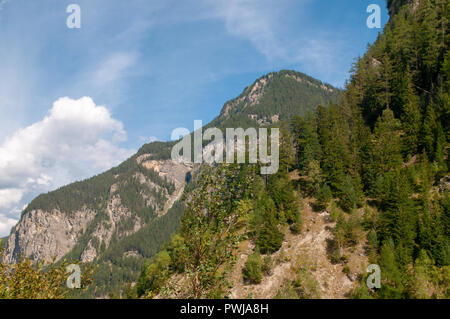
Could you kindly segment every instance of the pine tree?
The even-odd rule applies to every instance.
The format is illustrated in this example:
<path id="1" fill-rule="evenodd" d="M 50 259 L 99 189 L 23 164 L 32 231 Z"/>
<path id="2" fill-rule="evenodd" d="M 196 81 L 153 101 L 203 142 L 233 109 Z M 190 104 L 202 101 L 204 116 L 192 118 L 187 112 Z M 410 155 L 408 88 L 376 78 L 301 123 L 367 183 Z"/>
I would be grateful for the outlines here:
<path id="1" fill-rule="evenodd" d="M 295 137 L 295 143 L 297 150 L 297 160 L 298 166 L 301 172 L 305 173 L 308 168 L 310 163 L 314 160 L 319 160 L 321 156 L 321 151 L 317 133 L 317 129 L 315 119 L 310 112 L 304 117 L 294 117 L 291 122 L 291 126 Z"/>
<path id="2" fill-rule="evenodd" d="M 382 270 L 381 275 L 382 280 L 380 289 L 379 294 L 381 298 L 395 299 L 399 299 L 404 297 L 404 286 L 402 282 L 402 275 L 396 260 L 395 246 L 392 240 L 388 239 L 383 245 L 380 252 L 379 265 Z"/>
<path id="3" fill-rule="evenodd" d="M 410 71 L 407 71 L 405 79 L 406 83 L 406 89 L 403 94 L 402 98 L 402 102 L 404 106 L 402 118 L 402 124 L 404 133 L 403 136 L 403 153 L 412 156 L 418 152 L 420 133 L 422 122 L 422 116 L 420 108 L 420 99 L 415 93 L 412 82 L 411 75 Z"/>
<path id="4" fill-rule="evenodd" d="M 326 208 L 332 199 L 332 194 L 331 190 L 328 185 L 324 183 L 320 186 L 318 188 L 316 192 L 316 205 L 319 210 L 327 209 Z"/>
<path id="5" fill-rule="evenodd" d="M 295 165 L 295 150 L 293 146 L 293 139 L 292 135 L 288 129 L 284 125 L 280 129 L 280 134 L 279 157 L 279 172 L 288 173 L 291 168 Z"/>
<path id="6" fill-rule="evenodd" d="M 351 176 L 347 175 L 344 180 L 340 188 L 339 199 L 339 206 L 344 210 L 348 212 L 361 206 L 361 201 L 362 193 L 360 187 L 352 180 Z"/>
<path id="7" fill-rule="evenodd" d="M 274 175 L 270 177 L 268 185 L 267 190 L 270 196 L 273 200 L 275 204 L 277 212 L 277 217 L 280 223 L 287 222 L 291 224 L 295 221 L 296 215 L 298 211 L 298 204 L 294 194 L 292 185 L 289 180 L 287 174 L 279 172 L 281 173 Z"/>
<path id="8" fill-rule="evenodd" d="M 409 180 L 405 172 L 401 171 L 397 171 L 386 175 L 383 179 L 383 183 L 381 193 L 381 202 L 380 207 L 383 211 L 380 222 L 380 230 L 381 240 L 386 240 L 391 237 L 396 245 L 402 248 L 402 256 L 411 256 L 415 245 L 415 239 L 417 235 L 416 229 L 417 227 L 417 216 L 411 196 L 412 192 Z M 404 260 L 406 264 L 409 260 Z"/>
<path id="9" fill-rule="evenodd" d="M 425 250 L 428 251 L 436 262 L 438 266 L 446 266 L 450 264 L 449 245 L 449 238 L 445 236 L 444 224 L 442 218 L 442 212 L 437 197 L 433 200 L 430 199 L 428 193 L 428 188 L 423 188 L 425 189 L 422 195 L 423 206 L 420 212 L 419 219 L 419 227 L 418 242 L 420 247 Z"/>
<path id="10" fill-rule="evenodd" d="M 373 151 L 373 155 L 377 164 L 379 173 L 385 173 L 400 166 L 402 162 L 401 149 L 402 151 L 399 128 L 400 130 L 400 122 L 394 117 L 394 113 L 389 108 L 383 111 L 382 115 L 376 124 L 374 132 L 375 143 Z"/>
<path id="11" fill-rule="evenodd" d="M 259 247 L 261 253 L 265 254 L 268 253 L 273 253 L 277 251 L 282 246 L 283 237 L 281 233 L 278 228 L 278 222 L 276 218 L 276 209 L 272 199 L 268 196 L 263 196 L 258 202 L 257 206 L 258 212 L 262 217 L 262 224 L 257 231 L 256 245 Z"/>
<path id="12" fill-rule="evenodd" d="M 426 105 L 426 110 L 425 114 L 422 129 L 421 140 L 423 147 L 427 154 L 431 155 L 431 159 L 434 160 L 435 148 L 435 131 L 437 126 L 436 123 L 436 115 L 434 110 L 434 106 L 431 104 Z"/>
<path id="13" fill-rule="evenodd" d="M 338 107 L 333 105 L 326 109 L 319 106 L 317 110 L 317 118 L 319 139 L 323 153 L 321 162 L 321 166 L 323 173 L 333 192 L 338 193 L 346 175 L 346 170 L 348 167 L 350 158 L 348 146 L 349 144 L 349 128 L 347 123 L 340 112 Z"/>

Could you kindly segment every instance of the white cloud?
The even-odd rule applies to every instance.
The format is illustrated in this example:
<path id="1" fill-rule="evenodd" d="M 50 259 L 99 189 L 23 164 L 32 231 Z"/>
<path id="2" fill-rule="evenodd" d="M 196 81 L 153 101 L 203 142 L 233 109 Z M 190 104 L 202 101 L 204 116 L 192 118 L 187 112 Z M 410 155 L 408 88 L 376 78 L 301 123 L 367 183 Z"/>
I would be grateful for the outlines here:
<path id="1" fill-rule="evenodd" d="M 137 54 L 132 52 L 117 52 L 106 58 L 95 72 L 93 76 L 93 83 L 98 86 L 108 85 L 108 83 L 114 82 L 120 79 L 123 75 L 124 71 L 134 65 L 137 59 Z"/>
<path id="2" fill-rule="evenodd" d="M 228 32 L 232 35 L 246 39 L 271 63 L 281 64 L 285 63 L 292 64 L 300 64 L 302 71 L 316 76 L 325 74 L 330 78 L 342 78 L 342 64 L 346 62 L 342 57 L 346 42 L 342 35 L 332 30 L 325 32 L 315 29 L 313 30 L 306 25 L 301 27 L 302 15 L 307 15 L 312 0 L 203 0 L 204 5 L 209 8 L 210 18 L 215 18 L 223 21 Z"/>
<path id="3" fill-rule="evenodd" d="M 298 50 L 307 51 L 307 42 L 317 39 L 316 31 L 311 38 L 311 32 L 302 32 L 305 30 L 299 29 L 296 33 L 292 33 L 292 29 L 300 27 L 297 24 L 307 10 L 311 0 L 280 0 L 276 1 L 270 0 L 203 0 L 206 5 L 209 5 L 214 17 L 223 20 L 227 30 L 230 34 L 247 39 L 269 60 L 273 61 L 298 62 Z M 296 15 L 293 20 L 292 15 Z"/>
<path id="4" fill-rule="evenodd" d="M 246 38 L 259 50 L 267 57 L 271 59 L 285 55 L 284 49 L 279 40 L 276 32 L 279 24 L 282 20 L 282 15 L 281 8 L 286 8 L 285 4 L 289 3 L 289 0 L 281 0 L 276 2 L 268 0 L 206 0 L 206 3 L 211 5 L 216 16 L 224 21 L 228 32 L 236 36 Z"/>
<path id="5" fill-rule="evenodd" d="M 119 143 L 126 139 L 126 133 L 121 122 L 113 118 L 105 107 L 96 105 L 90 97 L 84 97 L 77 100 L 66 97 L 57 100 L 43 120 L 17 131 L 0 143 L 0 211 L 5 214 L 0 221 L 0 230 L 10 224 L 10 219 L 16 217 L 18 211 L 17 207 L 22 207 L 23 201 L 40 193 L 54 189 L 68 183 L 85 178 L 115 166 L 131 155 L 135 151 L 119 147 Z M 0 231 L 0 236 L 5 235 L 4 231 Z"/>
<path id="6" fill-rule="evenodd" d="M 9 233 L 12 227 L 16 224 L 18 220 L 11 218 L 5 217 L 1 215 L 0 216 L 0 236 L 10 235 L 9 234 Z"/>
<path id="7" fill-rule="evenodd" d="M 22 199 L 23 195 L 23 191 L 24 190 L 11 188 L 12 189 L 0 189 L 0 209 L 8 209 L 11 205 L 15 205 L 16 204 Z"/>
<path id="8" fill-rule="evenodd" d="M 139 55 L 137 51 L 130 50 L 129 52 L 118 51 L 107 54 L 100 59 L 86 64 L 85 68 L 76 75 L 72 92 L 76 94 L 83 91 L 83 94 L 92 95 L 108 104 L 110 108 L 114 109 L 125 102 L 127 97 L 129 78 L 137 75 L 140 70 L 135 68 Z"/>

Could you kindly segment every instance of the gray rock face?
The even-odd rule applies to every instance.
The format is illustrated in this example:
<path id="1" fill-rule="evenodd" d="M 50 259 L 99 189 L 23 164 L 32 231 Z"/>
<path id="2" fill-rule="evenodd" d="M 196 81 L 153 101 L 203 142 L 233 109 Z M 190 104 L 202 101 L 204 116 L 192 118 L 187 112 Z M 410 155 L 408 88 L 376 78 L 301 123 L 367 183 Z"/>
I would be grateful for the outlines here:
<path id="1" fill-rule="evenodd" d="M 21 256 L 28 257 L 35 260 L 45 260 L 49 261 L 54 258 L 58 260 L 74 247 L 78 237 L 83 234 L 87 227 L 94 217 L 95 212 L 87 209 L 75 212 L 71 217 L 67 214 L 61 212 L 57 209 L 47 212 L 40 210 L 33 210 L 23 215 L 21 219 L 12 232 L 7 242 L 6 257 L 8 262 L 12 262 Z"/>
<path id="2" fill-rule="evenodd" d="M 121 189 L 129 187 L 130 178 L 138 182 L 139 189 L 135 191 L 137 196 L 141 196 L 146 207 L 152 208 L 156 215 L 160 216 L 166 213 L 183 192 L 185 184 L 186 174 L 194 168 L 189 164 L 177 164 L 169 160 L 151 160 L 151 154 L 145 154 L 133 159 L 137 162 L 139 170 L 132 174 L 128 173 L 131 177 L 121 182 L 120 175 L 114 176 L 117 181 L 109 186 L 109 193 L 106 203 L 98 203 L 99 209 L 90 208 L 86 205 L 82 205 L 82 209 L 68 212 L 55 209 L 48 211 L 41 209 L 35 209 L 24 212 L 20 220 L 11 233 L 6 243 L 6 258 L 8 262 L 14 262 L 21 256 L 36 260 L 59 260 L 72 250 L 80 241 L 81 237 L 85 237 L 82 243 L 81 261 L 86 262 L 94 261 L 100 253 L 100 247 L 107 248 L 114 236 L 119 240 L 136 232 L 146 224 L 137 212 L 123 204 L 120 194 Z M 151 175 L 141 173 L 141 169 L 156 172 L 160 179 L 152 180 Z M 170 194 L 167 188 L 161 185 L 161 179 L 173 185 L 174 189 Z M 154 194 L 163 194 L 165 200 L 157 199 Z M 124 228 L 123 224 L 129 225 Z"/>

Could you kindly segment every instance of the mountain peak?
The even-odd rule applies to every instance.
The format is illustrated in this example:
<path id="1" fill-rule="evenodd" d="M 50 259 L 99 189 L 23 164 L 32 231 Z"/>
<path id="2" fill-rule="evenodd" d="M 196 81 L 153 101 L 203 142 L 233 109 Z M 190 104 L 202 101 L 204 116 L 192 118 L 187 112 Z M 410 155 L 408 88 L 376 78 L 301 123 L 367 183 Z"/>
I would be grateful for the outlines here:
<path id="1" fill-rule="evenodd" d="M 330 102 L 336 102 L 340 90 L 326 83 L 320 81 L 300 72 L 289 70 L 280 70 L 282 71 L 269 73 L 254 81 L 252 85 L 246 87 L 238 97 L 225 103 L 220 114 L 211 124 L 220 127 L 227 125 L 232 125 L 241 124 L 244 126 L 254 125 L 263 126 L 274 124 L 279 121 L 287 120 L 296 115 L 303 115 L 309 111 L 313 111 L 316 106 L 320 104 L 327 104 Z"/>

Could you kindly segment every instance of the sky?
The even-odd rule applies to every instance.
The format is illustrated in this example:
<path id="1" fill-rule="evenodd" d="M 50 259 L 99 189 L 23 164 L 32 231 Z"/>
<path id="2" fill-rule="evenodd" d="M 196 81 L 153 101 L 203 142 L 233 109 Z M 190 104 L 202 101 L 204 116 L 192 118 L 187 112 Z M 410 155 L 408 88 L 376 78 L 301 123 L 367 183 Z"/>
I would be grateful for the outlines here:
<path id="1" fill-rule="evenodd" d="M 193 120 L 202 120 L 205 124 L 218 115 L 224 103 L 240 94 L 244 88 L 266 73 L 287 69 L 303 72 L 325 82 L 343 88 L 349 77 L 349 71 L 356 57 L 363 55 L 369 43 L 373 43 L 381 29 L 367 27 L 366 21 L 370 14 L 366 10 L 370 4 L 380 4 L 382 27 L 389 18 L 384 0 L 69 0 L 0 0 L 0 237 L 8 235 L 12 226 L 16 224 L 24 207 L 36 196 L 77 180 L 81 180 L 111 168 L 129 157 L 143 144 L 155 140 L 169 140 L 172 130 L 178 127 L 193 129 Z M 68 28 L 66 21 L 71 14 L 66 8 L 71 4 L 79 4 L 81 28 Z"/>

